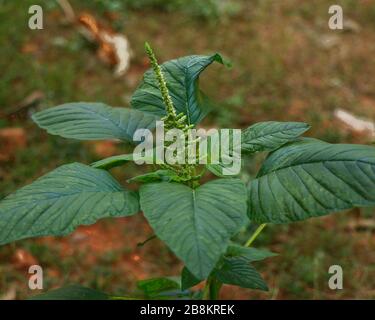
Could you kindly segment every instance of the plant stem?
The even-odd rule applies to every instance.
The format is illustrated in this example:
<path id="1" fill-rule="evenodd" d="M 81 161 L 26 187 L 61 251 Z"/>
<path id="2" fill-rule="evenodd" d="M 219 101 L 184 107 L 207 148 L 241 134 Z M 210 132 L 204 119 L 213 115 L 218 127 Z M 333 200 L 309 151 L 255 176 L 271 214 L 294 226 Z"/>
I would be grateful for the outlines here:
<path id="1" fill-rule="evenodd" d="M 209 277 L 206 282 L 205 286 L 203 290 L 203 300 L 208 300 L 212 299 L 213 300 L 217 299 L 222 285 L 222 283 L 218 282 L 215 283 L 215 279 L 210 277 Z M 265 228 L 266 224 L 261 224 L 251 236 L 244 246 L 247 247 L 251 246 L 251 245 L 258 236 L 262 231 Z"/>
<path id="2" fill-rule="evenodd" d="M 265 224 L 261 224 L 252 235 L 247 242 L 246 241 L 245 247 L 250 247 L 253 242 L 262 231 L 265 228 L 266 224 L 264 223 Z"/>
<path id="3" fill-rule="evenodd" d="M 218 297 L 222 283 L 221 283 L 216 279 L 213 277 L 208 277 L 203 291 L 203 295 L 202 299 L 205 300 L 216 300 Z"/>
<path id="4" fill-rule="evenodd" d="M 205 284 L 205 286 L 203 290 L 203 295 L 202 299 L 205 300 L 210 300 L 211 283 L 211 278 L 208 278 Z"/>

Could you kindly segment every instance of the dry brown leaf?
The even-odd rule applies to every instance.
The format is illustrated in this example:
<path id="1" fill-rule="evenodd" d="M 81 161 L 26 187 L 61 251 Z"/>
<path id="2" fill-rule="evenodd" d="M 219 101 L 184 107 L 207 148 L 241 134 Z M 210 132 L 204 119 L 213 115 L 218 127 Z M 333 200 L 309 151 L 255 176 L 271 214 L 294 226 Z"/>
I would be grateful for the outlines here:
<path id="1" fill-rule="evenodd" d="M 336 109 L 334 113 L 335 117 L 343 123 L 351 130 L 355 132 L 363 133 L 368 135 L 371 137 L 375 137 L 375 123 L 367 119 L 360 118 L 344 110 L 340 109 Z"/>
<path id="2" fill-rule="evenodd" d="M 83 13 L 78 17 L 78 21 L 81 27 L 81 32 L 89 41 L 96 42 L 99 46 L 97 54 L 100 59 L 105 63 L 110 65 L 115 66 L 115 76 L 121 76 L 125 74 L 129 67 L 130 62 L 131 52 L 128 40 L 124 35 L 115 33 L 113 30 L 99 22 L 95 17 L 88 13 Z"/>

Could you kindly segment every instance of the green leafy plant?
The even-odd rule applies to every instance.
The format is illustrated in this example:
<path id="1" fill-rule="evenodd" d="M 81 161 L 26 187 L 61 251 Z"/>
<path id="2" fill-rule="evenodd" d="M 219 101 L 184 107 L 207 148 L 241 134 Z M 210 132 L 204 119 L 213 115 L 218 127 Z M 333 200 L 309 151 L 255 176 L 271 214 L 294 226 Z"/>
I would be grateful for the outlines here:
<path id="1" fill-rule="evenodd" d="M 201 165 L 197 164 L 155 165 L 155 171 L 130 179 L 141 184 L 138 192 L 130 191 L 114 180 L 107 170 L 133 161 L 133 154 L 118 155 L 88 165 L 76 163 L 63 165 L 0 201 L 0 244 L 6 244 L 24 238 L 50 235 L 59 236 L 71 233 L 77 226 L 91 224 L 102 218 L 130 216 L 142 211 L 156 234 L 185 264 L 180 278 L 158 278 L 143 280 L 138 283 L 138 298 L 167 299 L 176 298 L 217 299 L 223 283 L 252 289 L 269 290 L 266 284 L 252 263 L 274 256 L 273 252 L 252 247 L 254 240 L 268 223 L 289 223 L 356 207 L 375 206 L 375 148 L 367 145 L 333 144 L 300 136 L 310 128 L 306 123 L 272 121 L 255 124 L 242 131 L 241 150 L 242 154 L 269 153 L 255 178 L 246 185 L 237 177 L 222 175 L 225 163 Z M 172 60 L 159 65 L 150 47 L 146 43 L 146 50 L 152 65 L 132 97 L 131 108 L 113 108 L 100 103 L 70 103 L 35 113 L 32 118 L 42 128 L 55 135 L 81 140 L 117 139 L 133 143 L 133 136 L 137 129 L 153 129 L 157 120 L 163 119 L 167 129 L 180 128 L 186 135 L 190 128 L 194 128 L 209 113 L 211 104 L 199 87 L 199 74 L 213 62 L 226 64 L 220 55 L 204 56 L 194 55 Z M 39 299 L 133 299 L 128 297 L 115 297 L 82 287 L 73 286 L 42 294 Z M 233 237 L 251 222 L 259 224 L 258 228 L 244 245 L 232 242 Z M 201 184 L 206 169 L 219 177 Z M 202 290 L 190 289 L 203 280 L 205 284 Z"/>

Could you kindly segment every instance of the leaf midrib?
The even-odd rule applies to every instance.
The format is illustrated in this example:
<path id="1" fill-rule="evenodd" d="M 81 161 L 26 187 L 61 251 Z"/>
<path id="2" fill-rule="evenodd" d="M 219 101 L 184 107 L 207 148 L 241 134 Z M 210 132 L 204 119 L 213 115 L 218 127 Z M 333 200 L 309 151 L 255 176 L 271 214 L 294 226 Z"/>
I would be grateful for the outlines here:
<path id="1" fill-rule="evenodd" d="M 193 209 L 193 223 L 195 232 L 194 233 L 194 238 L 197 249 L 199 262 L 200 261 L 202 261 L 201 250 L 201 248 L 199 244 L 198 233 L 197 219 L 196 215 L 197 211 L 196 198 L 196 190 L 193 189 L 192 191 Z M 203 271 L 200 263 L 200 273 L 204 272 Z"/>
<path id="2" fill-rule="evenodd" d="M 294 128 L 282 130 L 274 131 L 269 133 L 258 135 L 254 137 L 250 137 L 252 138 L 248 141 L 250 142 L 245 142 L 245 144 L 247 143 L 251 143 L 251 141 L 255 140 L 269 136 L 271 136 L 279 133 L 284 134 L 287 132 L 295 130 L 305 128 L 303 127 L 299 128 Z M 242 136 L 246 133 L 242 132 Z M 307 127 L 306 130 L 308 129 Z"/>

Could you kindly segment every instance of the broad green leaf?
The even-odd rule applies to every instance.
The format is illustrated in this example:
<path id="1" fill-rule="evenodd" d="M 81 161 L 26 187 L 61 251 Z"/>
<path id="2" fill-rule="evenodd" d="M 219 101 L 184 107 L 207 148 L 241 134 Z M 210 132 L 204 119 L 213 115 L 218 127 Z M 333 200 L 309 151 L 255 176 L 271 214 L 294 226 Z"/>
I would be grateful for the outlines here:
<path id="1" fill-rule="evenodd" d="M 220 141 L 219 146 L 219 152 L 220 158 L 218 163 L 213 162 L 210 152 L 207 153 L 207 162 L 206 167 L 210 172 L 219 177 L 238 176 L 240 173 L 242 165 L 241 148 L 240 144 L 241 142 L 241 134 L 234 135 L 232 129 L 230 129 L 229 138 L 229 150 L 222 150 L 221 147 L 228 144 L 223 143 L 223 137 L 220 131 L 219 136 Z M 213 144 L 212 136 L 207 136 L 207 142 L 208 150 L 210 151 Z M 205 159 L 202 155 L 200 159 Z M 237 137 L 239 139 L 236 141 Z"/>
<path id="2" fill-rule="evenodd" d="M 106 170 L 110 169 L 114 167 L 120 166 L 130 161 L 134 161 L 135 155 L 137 154 L 125 154 L 121 155 L 118 155 L 103 159 L 95 162 L 91 164 L 92 167 L 100 169 L 106 169 Z M 153 149 L 153 157 L 147 158 L 149 157 L 143 157 L 143 159 L 149 163 L 154 163 L 154 159 L 156 159 L 155 149 Z"/>
<path id="3" fill-rule="evenodd" d="M 185 267 L 184 267 L 181 274 L 181 288 L 182 290 L 186 290 L 202 282 L 203 281 L 197 278 Z"/>
<path id="4" fill-rule="evenodd" d="M 308 124 L 300 122 L 275 122 L 272 121 L 268 122 L 263 122 L 257 123 L 242 131 L 241 147 L 243 151 L 253 153 L 261 151 L 272 151 L 291 141 L 296 139 L 310 128 Z"/>
<path id="5" fill-rule="evenodd" d="M 71 285 L 66 287 L 60 288 L 43 293 L 29 298 L 29 300 L 109 300 L 111 297 L 108 295 L 99 291 L 78 285 Z"/>
<path id="6" fill-rule="evenodd" d="M 138 288 L 142 290 L 146 296 L 147 297 L 154 297 L 164 292 L 168 291 L 172 291 L 179 290 L 180 288 L 180 284 L 176 281 L 170 278 L 162 277 L 164 278 L 155 278 L 138 281 L 137 284 Z"/>
<path id="7" fill-rule="evenodd" d="M 247 247 L 234 244 L 233 245 L 229 245 L 227 251 L 225 255 L 227 257 L 241 257 L 245 259 L 249 262 L 260 261 L 265 259 L 271 257 L 277 256 L 277 254 L 269 251 L 265 249 L 259 249 L 252 247 Z"/>
<path id="8" fill-rule="evenodd" d="M 303 139 L 295 143 L 292 143 L 270 154 L 261 169 L 256 180 L 251 181 L 248 186 L 250 197 L 249 215 L 250 219 L 261 223 L 269 222 L 278 223 L 287 223 L 301 220 L 355 207 L 375 206 L 375 148 L 370 146 L 342 144 L 331 144 L 313 139 Z"/>
<path id="9" fill-rule="evenodd" d="M 245 214 L 246 208 L 246 189 L 241 181 L 237 179 L 218 179 L 207 183 L 195 189 L 182 184 L 162 182 L 143 185 L 140 190 L 140 196 L 141 208 L 158 237 L 165 242 L 177 256 L 183 260 L 186 266 L 197 278 L 202 279 L 206 278 L 212 270 L 219 259 L 225 252 L 230 238 L 242 227 L 246 220 Z"/>
<path id="10" fill-rule="evenodd" d="M 267 285 L 261 276 L 252 265 L 250 265 L 246 258 L 238 257 L 224 257 L 221 266 L 214 272 L 214 276 L 221 282 L 227 284 L 239 286 L 245 288 L 253 289 L 257 289 L 265 291 L 269 291 Z"/>
<path id="11" fill-rule="evenodd" d="M 73 231 L 78 225 L 89 225 L 102 218 L 127 216 L 137 213 L 139 209 L 138 197 L 136 193 L 124 190 L 106 171 L 92 168 L 83 164 L 73 163 L 58 168 L 12 194 L 0 202 L 0 245 L 21 239 L 32 237 L 52 235 L 56 236 L 65 235 Z"/>
<path id="12" fill-rule="evenodd" d="M 257 177 L 267 173 L 267 171 L 271 171 L 276 168 L 276 166 L 282 167 L 284 164 L 287 165 L 292 161 L 301 157 L 301 151 L 302 153 L 306 150 L 311 150 L 308 152 L 312 152 L 313 148 L 318 147 L 326 147 L 334 145 L 318 139 L 302 137 L 303 138 L 297 138 L 295 141 L 288 143 L 280 149 L 270 153 L 258 172 Z"/>
<path id="13" fill-rule="evenodd" d="M 91 164 L 92 167 L 100 169 L 104 169 L 107 170 L 121 165 L 130 161 L 133 161 L 133 154 L 126 154 L 122 155 L 118 155 L 97 161 Z"/>
<path id="14" fill-rule="evenodd" d="M 208 66 L 215 61 L 224 64 L 223 60 L 219 54 L 215 54 L 211 56 L 200 56 L 196 55 L 188 56 L 168 61 L 161 65 L 162 70 L 165 77 L 168 89 L 177 113 L 184 113 L 187 117 L 188 124 L 195 124 L 201 121 L 207 114 L 209 110 L 206 96 L 199 90 L 198 82 L 200 73 Z M 160 93 L 155 75 L 152 68 L 145 73 L 142 82 L 132 97 L 131 104 L 133 108 L 149 113 L 153 114 L 160 117 L 166 115 L 165 106 Z"/>
<path id="15" fill-rule="evenodd" d="M 48 133 L 61 136 L 67 138 L 82 140 L 93 140 L 118 139 L 130 142 L 133 142 L 133 135 L 137 129 L 153 129 L 156 124 L 157 117 L 137 110 L 127 108 L 111 107 L 101 103 L 82 102 L 78 103 L 70 103 L 51 108 L 35 113 L 32 117 L 39 127 L 46 129 Z"/>
<path id="16" fill-rule="evenodd" d="M 277 256 L 277 254 L 264 249 L 257 249 L 257 248 L 241 246 L 236 244 L 232 244 L 228 246 L 228 247 L 223 260 L 219 262 L 217 267 L 214 269 L 213 274 L 216 275 L 219 271 L 219 274 L 225 273 L 227 275 L 227 271 L 228 265 L 232 265 L 225 259 L 228 258 L 240 258 L 247 261 L 248 263 L 256 261 L 260 261 L 265 259 L 271 257 Z M 181 274 L 181 286 L 182 290 L 188 289 L 200 283 L 202 280 L 197 279 L 186 267 L 184 267 Z M 251 265 L 249 269 L 252 269 Z M 247 264 L 246 268 L 249 266 Z M 253 272 L 253 270 L 250 271 Z"/>
<path id="17" fill-rule="evenodd" d="M 224 178 L 225 177 L 222 171 L 223 170 L 223 166 L 219 164 L 207 164 L 206 167 L 209 171 L 215 175 L 215 176 Z"/>
<path id="18" fill-rule="evenodd" d="M 171 170 L 162 169 L 164 170 L 159 170 L 141 175 L 132 178 L 128 180 L 129 184 L 131 182 L 137 182 L 146 183 L 163 181 L 168 182 L 174 181 L 176 182 L 180 182 L 184 180 L 173 171 Z"/>
<path id="19" fill-rule="evenodd" d="M 238 155 L 234 155 L 221 157 L 220 163 L 216 164 L 207 164 L 206 167 L 208 170 L 216 176 L 221 177 L 234 177 L 239 175 L 242 167 L 242 161 L 241 156 L 239 153 Z M 239 167 L 236 166 L 235 163 L 239 163 Z M 223 170 L 226 169 L 226 171 Z"/>

